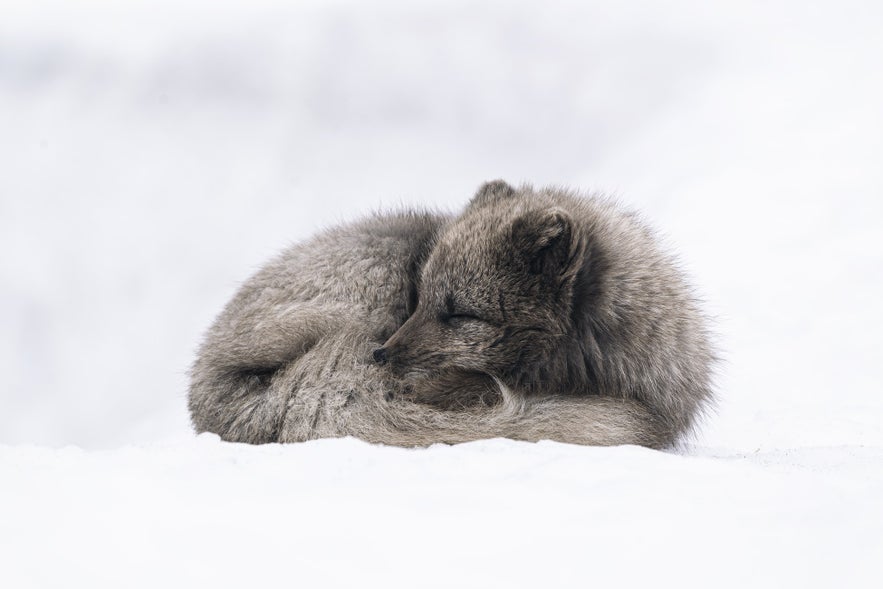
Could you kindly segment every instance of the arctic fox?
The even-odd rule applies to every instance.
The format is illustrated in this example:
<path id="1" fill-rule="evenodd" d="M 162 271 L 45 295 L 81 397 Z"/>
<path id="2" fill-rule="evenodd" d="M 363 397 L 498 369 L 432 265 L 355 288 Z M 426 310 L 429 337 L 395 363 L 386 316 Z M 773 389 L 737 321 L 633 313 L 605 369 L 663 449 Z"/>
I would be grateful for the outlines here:
<path id="1" fill-rule="evenodd" d="M 331 230 L 286 251 L 248 280 L 210 328 L 193 367 L 189 403 L 196 430 L 216 432 L 225 440 L 255 443 L 286 442 L 351 435 L 371 442 L 408 446 L 461 442 L 494 437 L 601 445 L 638 444 L 653 447 L 667 447 L 691 430 L 696 417 L 711 399 L 711 368 L 714 359 L 704 319 L 671 258 L 660 251 L 651 232 L 636 217 L 601 198 L 585 197 L 557 188 L 512 187 L 500 180 L 483 185 L 460 216 L 411 211 L 381 215 Z"/>

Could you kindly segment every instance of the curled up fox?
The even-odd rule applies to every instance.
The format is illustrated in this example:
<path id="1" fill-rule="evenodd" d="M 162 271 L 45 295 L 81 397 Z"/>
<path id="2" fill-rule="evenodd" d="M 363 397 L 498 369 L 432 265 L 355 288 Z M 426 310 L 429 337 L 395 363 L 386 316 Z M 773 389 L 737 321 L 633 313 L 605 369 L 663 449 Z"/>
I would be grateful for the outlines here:
<path id="1" fill-rule="evenodd" d="M 595 445 L 637 444 L 656 448 L 670 446 L 690 431 L 712 397 L 711 370 L 714 361 L 706 321 L 672 258 L 661 250 L 653 234 L 640 220 L 611 201 L 555 188 L 513 187 L 499 180 L 483 185 L 459 216 L 411 210 L 379 215 L 327 231 L 282 253 L 246 282 L 209 329 L 192 369 L 189 405 L 195 429 L 217 433 L 225 440 L 254 443 L 302 441 L 322 437 L 354 436 L 372 442 L 408 447 L 498 437 Z"/>

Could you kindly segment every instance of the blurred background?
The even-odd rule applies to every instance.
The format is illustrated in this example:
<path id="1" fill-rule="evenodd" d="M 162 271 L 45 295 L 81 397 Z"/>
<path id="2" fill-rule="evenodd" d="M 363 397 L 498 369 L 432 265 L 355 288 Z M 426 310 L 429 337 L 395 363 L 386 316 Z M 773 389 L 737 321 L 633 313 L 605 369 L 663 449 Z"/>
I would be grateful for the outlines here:
<path id="1" fill-rule="evenodd" d="M 0 2 L 0 442 L 104 448 L 192 436 L 186 409 L 187 371 L 203 332 L 240 283 L 278 250 L 329 225 L 401 204 L 457 210 L 486 179 L 565 185 L 614 194 L 660 229 L 682 260 L 714 320 L 723 357 L 719 380 L 720 404 L 697 438 L 697 444 L 746 450 L 812 445 L 883 444 L 883 359 L 878 335 L 883 331 L 883 170 L 883 4 L 876 0 L 695 2 L 342 1 L 72 0 Z"/>

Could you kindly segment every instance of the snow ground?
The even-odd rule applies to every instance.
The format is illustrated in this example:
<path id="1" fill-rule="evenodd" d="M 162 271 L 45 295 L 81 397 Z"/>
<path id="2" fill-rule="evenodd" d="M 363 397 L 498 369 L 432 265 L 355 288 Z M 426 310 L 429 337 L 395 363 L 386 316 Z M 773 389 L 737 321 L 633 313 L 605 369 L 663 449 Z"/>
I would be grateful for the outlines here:
<path id="1" fill-rule="evenodd" d="M 0 573 L 3 586 L 115 586 L 271 586 L 279 584 L 344 587 L 583 587 L 588 586 L 787 587 L 876 587 L 883 570 L 883 522 L 879 498 L 883 489 L 881 448 L 808 448 L 747 455 L 706 451 L 697 457 L 666 454 L 635 447 L 585 448 L 547 442 L 533 444 L 496 440 L 419 451 L 374 447 L 353 439 L 323 440 L 298 445 L 242 447 L 206 435 L 182 443 L 91 452 L 74 448 L 0 447 L 0 462 L 10 476 L 3 486 L 1 549 L 7 560 Z"/>
<path id="2" fill-rule="evenodd" d="M 636 584 L 695 586 L 877 586 L 882 582 L 883 360 L 878 334 L 883 330 L 883 68 L 883 5 L 875 1 L 801 2 L 383 2 L 258 0 L 252 1 L 0 1 L 0 321 L 0 587 L 310 582 L 319 585 L 450 586 Z M 191 435 L 185 409 L 186 372 L 201 334 L 240 281 L 287 243 L 371 210 L 403 203 L 456 209 L 488 178 L 572 185 L 616 194 L 666 234 L 714 315 L 723 355 L 718 409 L 682 454 L 493 441 L 415 451 L 369 446 L 355 440 L 326 440 L 290 447 L 245 447 Z"/>

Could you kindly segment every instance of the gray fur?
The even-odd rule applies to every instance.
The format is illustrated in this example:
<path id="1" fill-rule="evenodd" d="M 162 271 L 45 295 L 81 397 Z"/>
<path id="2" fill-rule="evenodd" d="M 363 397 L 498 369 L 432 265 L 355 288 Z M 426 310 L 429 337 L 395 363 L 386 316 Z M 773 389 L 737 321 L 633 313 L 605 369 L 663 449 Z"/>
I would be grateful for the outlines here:
<path id="1" fill-rule="evenodd" d="M 710 399 L 710 367 L 713 360 L 703 319 L 679 272 L 643 224 L 604 199 L 586 198 L 558 189 L 516 189 L 500 181 L 484 184 L 460 217 L 413 211 L 382 215 L 330 230 L 281 254 L 246 283 L 210 328 L 192 370 L 190 409 L 196 430 L 216 432 L 226 440 L 255 443 L 286 442 L 350 435 L 372 442 L 406 446 L 461 442 L 499 436 L 532 441 L 543 439 L 594 445 L 637 444 L 660 448 L 671 444 L 692 428 L 696 415 Z"/>

